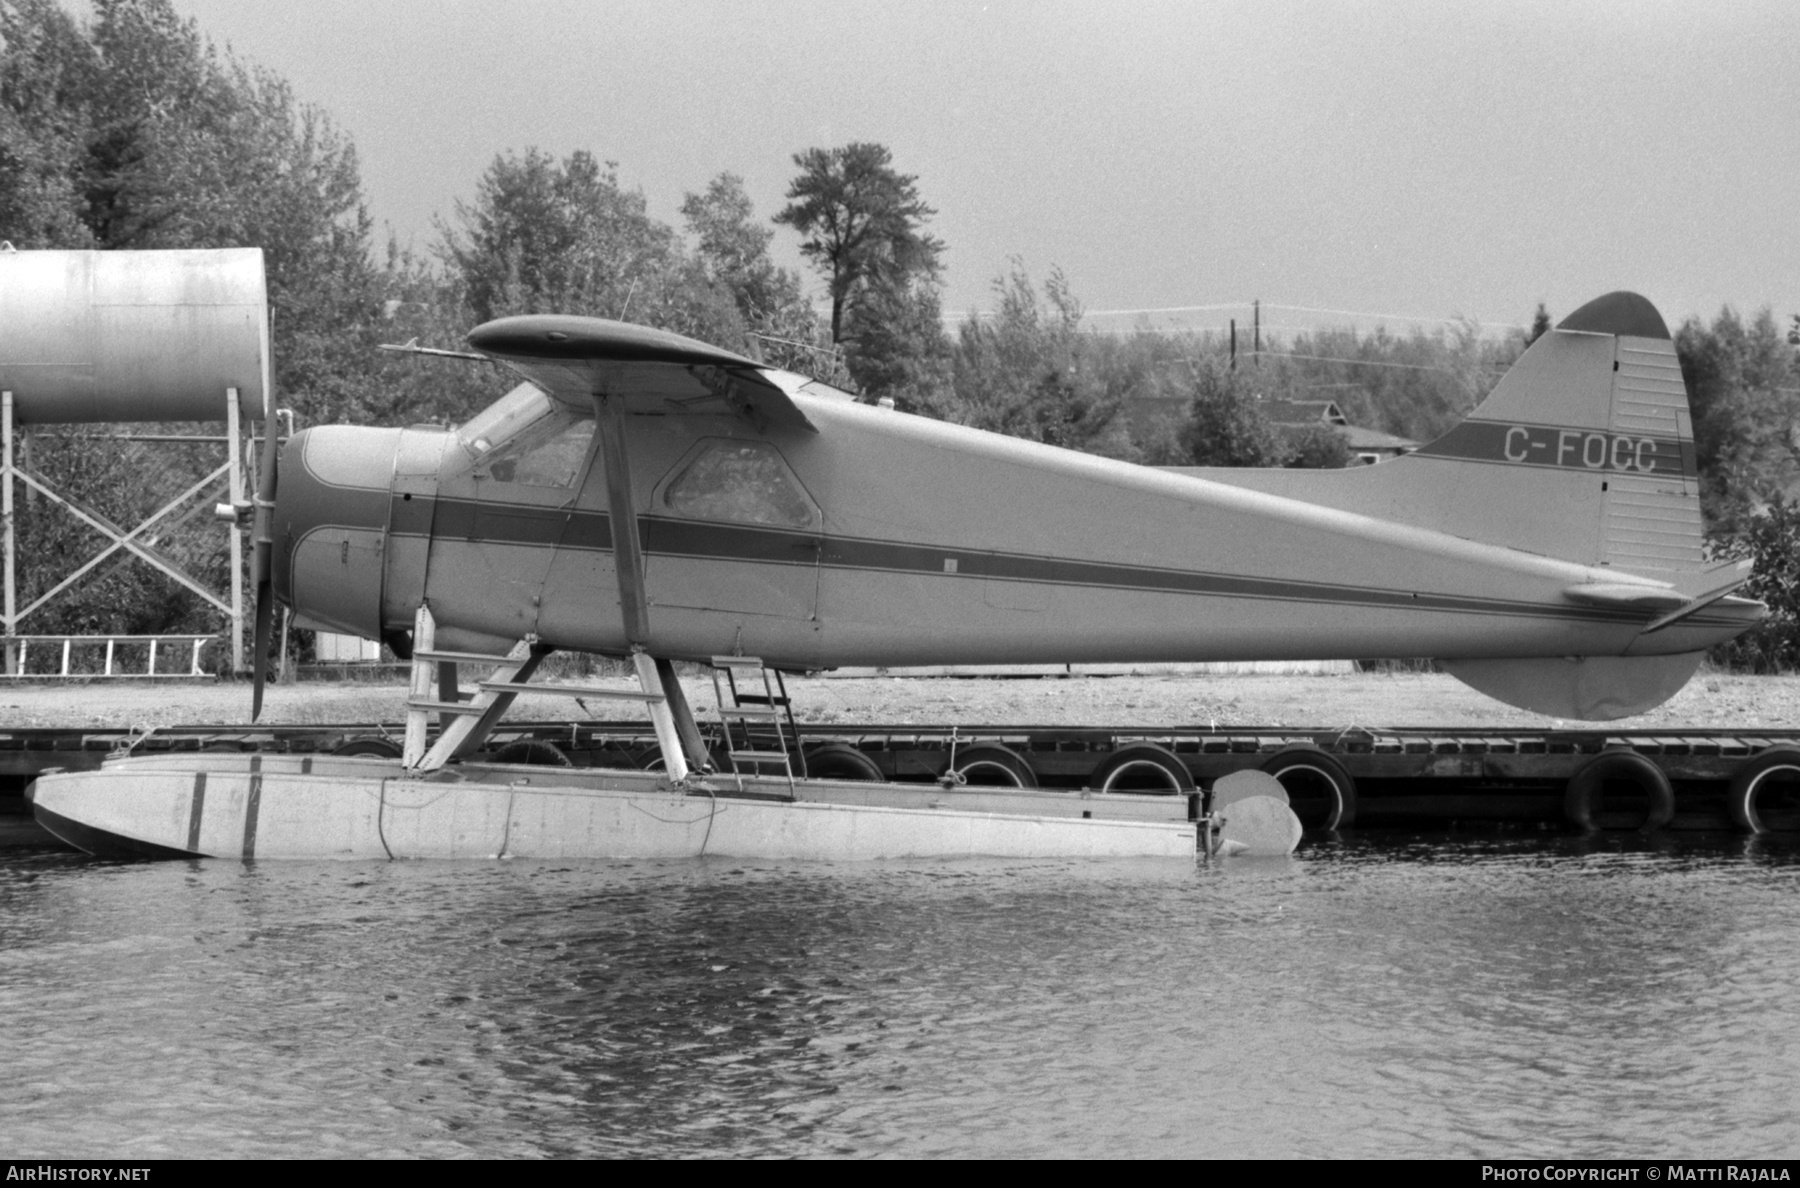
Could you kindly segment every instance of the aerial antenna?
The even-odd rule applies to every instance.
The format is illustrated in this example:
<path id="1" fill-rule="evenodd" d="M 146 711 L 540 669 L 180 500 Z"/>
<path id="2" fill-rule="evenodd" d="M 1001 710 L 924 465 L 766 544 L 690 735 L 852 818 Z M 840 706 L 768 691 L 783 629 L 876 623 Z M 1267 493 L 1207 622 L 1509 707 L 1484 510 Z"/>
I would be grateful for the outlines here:
<path id="1" fill-rule="evenodd" d="M 379 344 L 377 349 L 390 352 L 439 357 L 454 358 L 472 361 L 491 362 L 488 356 L 477 353 L 428 347 L 419 344 L 417 336 L 402 344 Z"/>

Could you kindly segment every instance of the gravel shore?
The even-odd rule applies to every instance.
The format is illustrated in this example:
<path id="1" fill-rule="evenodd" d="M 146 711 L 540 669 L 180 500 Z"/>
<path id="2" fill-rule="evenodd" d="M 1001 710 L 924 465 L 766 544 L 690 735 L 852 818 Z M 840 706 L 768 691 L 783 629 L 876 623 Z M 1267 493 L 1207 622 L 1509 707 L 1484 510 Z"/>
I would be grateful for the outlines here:
<path id="1" fill-rule="evenodd" d="M 1179 675 L 1046 678 L 794 678 L 789 683 L 799 717 L 815 723 L 1119 726 L 1253 725 L 1330 728 L 1373 726 L 1554 728 L 1575 725 L 1504 707 L 1444 675 L 1359 673 L 1347 675 Z M 0 729 L 33 727 L 99 728 L 248 723 L 250 688 L 243 683 L 18 684 L 0 690 Z M 1780 729 L 1800 725 L 1800 677 L 1746 677 L 1701 673 L 1671 701 L 1646 714 L 1614 723 L 1608 729 Z M 398 681 L 345 681 L 270 686 L 262 721 L 277 725 L 399 721 L 406 687 Z M 590 701 L 591 715 L 565 698 L 526 696 L 514 704 L 512 719 L 631 718 L 630 705 Z M 683 681 L 691 701 L 701 711 L 714 703 L 710 679 L 695 677 Z M 585 678 L 583 682 L 628 687 L 627 680 Z"/>

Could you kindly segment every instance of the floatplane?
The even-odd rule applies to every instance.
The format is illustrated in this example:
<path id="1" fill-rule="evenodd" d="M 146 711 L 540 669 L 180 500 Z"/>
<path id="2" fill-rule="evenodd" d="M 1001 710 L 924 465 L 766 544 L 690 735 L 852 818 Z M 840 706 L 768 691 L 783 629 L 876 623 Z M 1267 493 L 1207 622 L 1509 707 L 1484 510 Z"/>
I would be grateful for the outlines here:
<path id="1" fill-rule="evenodd" d="M 185 856 L 762 856 L 1192 854 L 1197 827 L 1178 797 L 859 784 L 807 772 L 791 745 L 708 744 L 674 674 L 675 661 L 790 672 L 834 667 L 1424 656 L 1490 697 L 1552 717 L 1603 720 L 1639 713 L 1676 693 L 1710 647 L 1754 625 L 1765 608 L 1736 594 L 1748 567 L 1706 563 L 1687 393 L 1665 323 L 1648 300 L 1620 291 L 1586 304 L 1537 340 L 1466 420 L 1416 453 L 1372 467 L 1327 471 L 1146 468 L 906 414 L 689 338 L 622 323 L 568 316 L 506 317 L 473 330 L 467 355 L 504 364 L 523 382 L 459 429 L 315 426 L 279 445 L 267 416 L 258 497 L 228 511 L 252 531 L 258 712 L 276 601 L 317 625 L 388 642 L 414 665 L 401 758 L 199 755 L 118 758 L 96 772 L 43 776 L 32 791 L 39 821 L 92 852 Z M 629 698 L 647 707 L 665 760 L 660 772 L 532 767 L 479 761 L 475 752 L 522 692 Z M 629 658 L 638 683 L 628 690 L 531 682 L 541 660 L 558 649 Z M 779 716 L 767 698 L 721 708 L 721 728 Z"/>

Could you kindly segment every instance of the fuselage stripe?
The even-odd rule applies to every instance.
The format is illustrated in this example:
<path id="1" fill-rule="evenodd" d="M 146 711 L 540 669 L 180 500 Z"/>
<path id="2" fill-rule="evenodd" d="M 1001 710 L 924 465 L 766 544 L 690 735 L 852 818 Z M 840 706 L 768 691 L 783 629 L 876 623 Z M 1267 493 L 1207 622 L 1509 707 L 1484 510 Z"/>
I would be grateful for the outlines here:
<path id="1" fill-rule="evenodd" d="M 858 571 L 937 576 L 1059 586 L 1120 589 L 1246 599 L 1435 610 L 1449 613 L 1518 616 L 1605 623 L 1637 622 L 1647 616 L 1638 611 L 1314 582 L 1288 578 L 1262 578 L 842 536 L 786 529 L 642 516 L 639 524 L 647 556 Z M 610 551 L 611 537 L 607 513 L 583 509 L 511 506 L 502 510 L 464 500 L 439 500 L 432 538 L 586 551 Z M 1736 619 L 1695 618 L 1695 624 L 1731 625 Z"/>

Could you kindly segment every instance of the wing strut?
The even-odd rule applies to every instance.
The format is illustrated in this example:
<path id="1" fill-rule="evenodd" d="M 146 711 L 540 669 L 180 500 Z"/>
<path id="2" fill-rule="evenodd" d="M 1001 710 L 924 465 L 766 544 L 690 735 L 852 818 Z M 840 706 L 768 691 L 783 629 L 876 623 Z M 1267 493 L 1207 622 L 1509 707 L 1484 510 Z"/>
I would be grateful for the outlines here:
<path id="1" fill-rule="evenodd" d="M 698 732 L 669 662 L 652 658 L 645 649 L 650 637 L 646 579 L 626 446 L 623 401 L 596 393 L 596 422 L 602 448 L 616 577 L 625 635 L 672 785 L 682 787 L 689 776 L 685 739 L 698 740 Z M 704 761 L 704 747 L 695 752 L 696 762 Z"/>
<path id="2" fill-rule="evenodd" d="M 645 574 L 625 441 L 622 401 L 596 395 L 596 414 L 605 469 L 610 527 L 623 624 L 627 642 L 635 648 L 642 648 L 650 639 Z"/>

